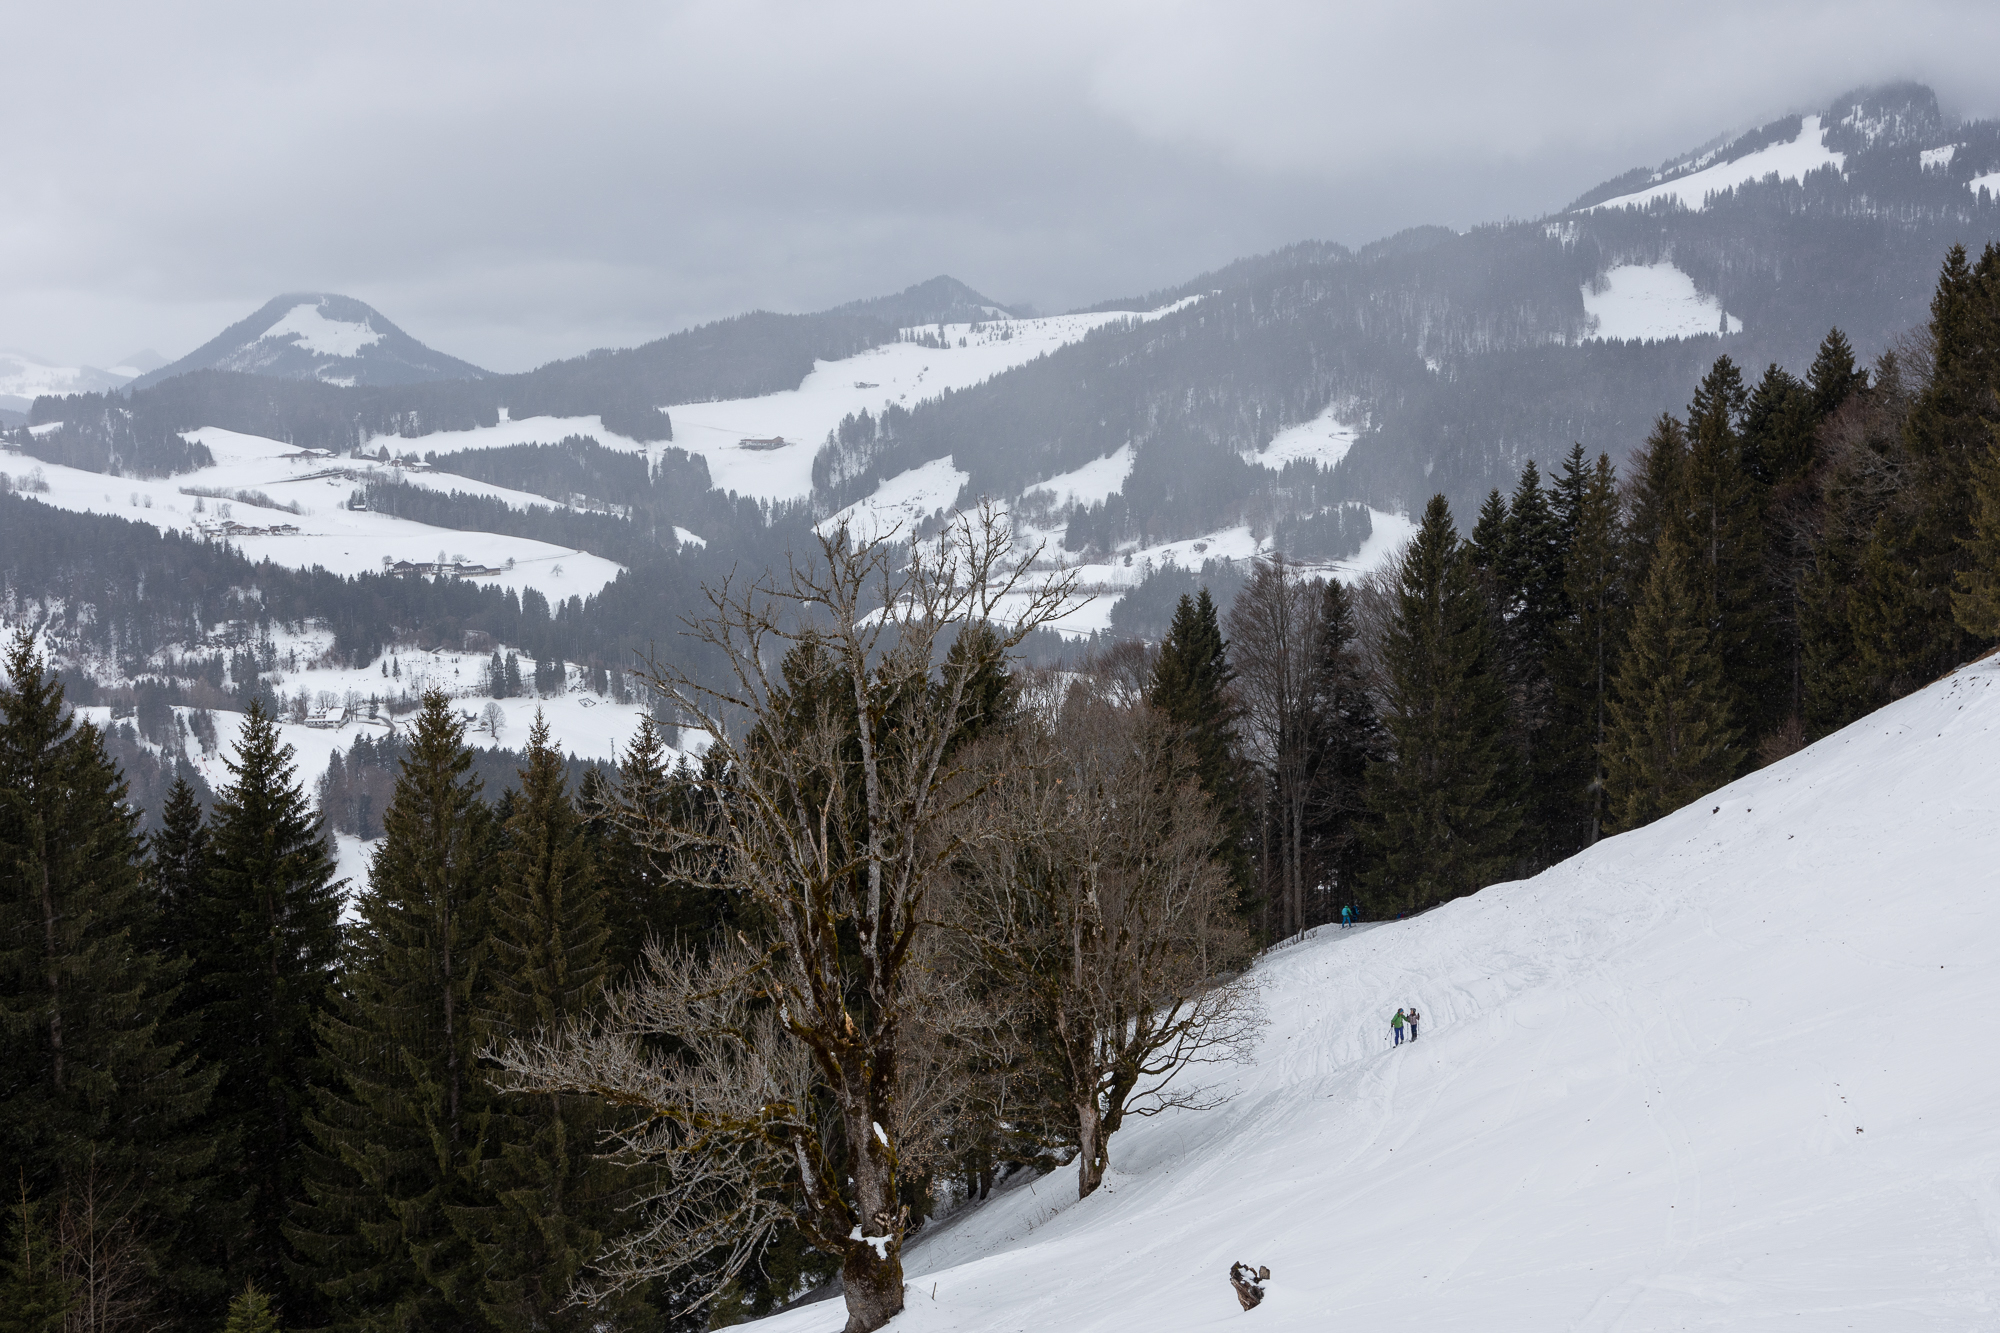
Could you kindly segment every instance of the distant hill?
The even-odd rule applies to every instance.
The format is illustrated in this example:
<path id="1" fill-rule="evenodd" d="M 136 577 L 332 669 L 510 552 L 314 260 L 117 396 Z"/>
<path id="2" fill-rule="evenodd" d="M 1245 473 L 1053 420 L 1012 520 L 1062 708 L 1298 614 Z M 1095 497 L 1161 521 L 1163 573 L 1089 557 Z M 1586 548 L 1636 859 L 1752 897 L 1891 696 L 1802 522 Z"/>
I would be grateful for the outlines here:
<path id="1" fill-rule="evenodd" d="M 325 293 L 282 294 L 186 356 L 138 377 L 129 386 L 138 389 L 197 370 L 225 370 L 293 380 L 311 380 L 342 386 L 385 386 L 486 377 L 489 372 L 430 348 L 408 335 L 370 306 L 351 297 Z"/>

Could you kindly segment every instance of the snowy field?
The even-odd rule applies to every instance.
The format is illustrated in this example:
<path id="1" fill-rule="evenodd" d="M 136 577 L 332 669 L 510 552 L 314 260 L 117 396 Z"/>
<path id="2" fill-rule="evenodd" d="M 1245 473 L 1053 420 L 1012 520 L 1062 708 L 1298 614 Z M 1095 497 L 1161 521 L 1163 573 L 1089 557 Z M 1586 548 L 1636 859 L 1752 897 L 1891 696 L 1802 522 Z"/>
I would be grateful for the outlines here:
<path id="1" fill-rule="evenodd" d="M 956 468 L 952 455 L 945 455 L 883 481 L 870 496 L 844 508 L 815 526 L 820 534 L 828 534 L 845 524 L 858 539 L 871 539 L 887 531 L 909 534 L 937 511 L 952 509 L 971 475 Z"/>
<path id="2" fill-rule="evenodd" d="M 297 526 L 297 534 L 233 536 L 228 541 L 248 558 L 300 569 L 320 566 L 343 576 L 382 570 L 385 560 L 436 561 L 442 552 L 447 558 L 510 570 L 474 581 L 512 587 L 536 587 L 553 601 L 596 593 L 621 571 L 617 563 L 587 553 L 520 537 L 436 527 L 380 513 L 348 510 L 347 499 L 364 483 L 369 467 L 356 459 L 301 458 L 298 448 L 268 439 L 211 427 L 185 433 L 210 447 L 215 465 L 167 478 L 116 477 L 23 458 L 0 459 L 0 469 L 20 480 L 38 476 L 49 489 L 32 497 L 66 510 L 101 513 L 147 523 L 162 531 L 195 532 L 199 524 L 227 517 L 248 527 Z M 410 472 L 406 478 L 418 484 L 496 496 L 516 505 L 549 501 L 464 479 Z M 278 504 L 299 506 L 298 514 L 228 499 L 183 493 L 192 490 L 260 492 Z"/>
<path id="3" fill-rule="evenodd" d="M 1659 200 L 1669 199 L 1692 211 L 1704 210 L 1709 196 L 1775 174 L 1781 179 L 1797 181 L 1809 172 L 1830 165 L 1838 169 L 1844 167 L 1844 154 L 1826 148 L 1822 116 L 1803 116 L 1799 135 L 1791 141 L 1766 147 L 1734 161 L 1714 165 L 1642 190 L 1598 203 L 1583 211 L 1629 207 L 1641 209 Z"/>
<path id="4" fill-rule="evenodd" d="M 597 416 L 508 419 L 490 427 L 436 433 L 413 439 L 377 437 L 392 450 L 448 453 L 526 443 L 554 443 L 569 435 L 589 435 L 606 447 L 653 453 L 671 446 L 705 458 L 715 488 L 773 501 L 798 500 L 812 492 L 812 459 L 844 417 L 865 410 L 876 413 L 891 405 L 909 408 L 950 391 L 968 388 L 1079 340 L 1095 330 L 1120 321 L 1157 319 L 1194 303 L 1192 297 L 1151 312 L 1110 312 L 918 327 L 906 332 L 946 342 L 943 348 L 908 342 L 888 344 L 836 361 L 819 361 L 797 388 L 746 399 L 668 405 L 676 438 L 670 444 L 646 445 L 605 429 Z"/>
<path id="5" fill-rule="evenodd" d="M 1245 524 L 1200 536 L 1134 549 L 1113 560 L 1069 565 L 1077 575 L 1078 592 L 1065 616 L 1049 627 L 1066 637 L 1079 638 L 1108 630 L 1112 608 L 1125 593 L 1138 585 L 1153 569 L 1172 564 L 1197 573 L 1207 561 L 1225 559 L 1245 563 L 1272 550 L 1268 539 L 1259 540 Z M 1389 564 L 1415 534 L 1418 526 L 1405 516 L 1371 509 L 1371 535 L 1352 560 L 1297 564 L 1304 572 L 1352 581 Z M 1062 552 L 1056 534 L 1030 533 L 1031 539 L 1046 538 L 1051 559 Z"/>
<path id="6" fill-rule="evenodd" d="M 2000 809 L 2000 659 L 1988 659 L 1646 829 L 1612 839 L 1532 880 L 1495 887 L 1410 921 L 1344 934 L 1335 928 L 1266 955 L 1256 969 L 1270 1021 L 1254 1063 L 1232 1075 L 1235 1098 L 1221 1110 L 1141 1121 L 1116 1136 L 1107 1187 L 1080 1204 L 1069 1169 L 1006 1189 L 912 1245 L 903 1333 L 1366 1329 L 1381 1333 L 1546 1333 L 1550 1330 L 1968 1330 L 2000 1327 L 2000 903 L 1993 868 Z M 1233 1260 L 1270 1266 L 1269 1298 L 1246 1316 L 1225 1283 Z M 765 1320 L 772 1333 L 834 1333 L 844 1318 L 837 1300 Z M 1420 1041 L 1391 1050 L 1386 1018 L 1411 1003 L 1426 1015 Z"/>
<path id="7" fill-rule="evenodd" d="M 1340 462 L 1358 439 L 1357 427 L 1341 419 L 1341 413 L 1354 411 L 1352 404 L 1334 403 L 1314 419 L 1280 430 L 1261 453 L 1249 456 L 1251 460 L 1268 469 L 1279 470 L 1287 463 L 1303 459 L 1312 461 L 1323 467 L 1331 468 Z"/>
<path id="8" fill-rule="evenodd" d="M 1968 187 L 1975 196 L 1984 191 L 2000 199 L 2000 171 L 1994 171 L 1974 178 L 1968 182 Z"/>
<path id="9" fill-rule="evenodd" d="M 1603 274 L 1601 291 L 1584 284 L 1581 293 L 1587 316 L 1592 320 L 1592 338 L 1635 341 L 1672 339 L 1722 333 L 1724 313 L 1718 299 L 1698 291 L 1692 278 L 1668 261 L 1647 265 L 1620 265 Z M 1742 321 L 1734 316 L 1727 316 L 1727 333 L 1741 333 Z"/>

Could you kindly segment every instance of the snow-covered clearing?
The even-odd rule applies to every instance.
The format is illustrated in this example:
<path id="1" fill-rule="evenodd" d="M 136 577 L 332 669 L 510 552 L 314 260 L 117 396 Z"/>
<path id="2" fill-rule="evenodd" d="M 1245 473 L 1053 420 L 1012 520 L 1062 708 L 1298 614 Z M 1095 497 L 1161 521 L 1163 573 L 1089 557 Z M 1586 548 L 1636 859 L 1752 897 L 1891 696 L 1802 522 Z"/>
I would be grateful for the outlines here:
<path id="1" fill-rule="evenodd" d="M 1256 537 L 1246 524 L 1199 536 L 1126 550 L 1113 560 L 1069 565 L 1077 576 L 1077 594 L 1067 614 L 1049 627 L 1067 637 L 1078 638 L 1109 630 L 1111 611 L 1118 601 L 1155 569 L 1171 564 L 1197 573 L 1210 560 L 1231 560 L 1245 563 L 1271 551 L 1270 541 Z M 1351 560 L 1299 564 L 1308 574 L 1332 576 L 1350 582 L 1379 568 L 1398 555 L 1418 529 L 1407 516 L 1371 509 L 1371 535 Z M 1060 553 L 1059 542 L 1052 542 L 1050 554 Z"/>
<path id="2" fill-rule="evenodd" d="M 844 508 L 815 526 L 818 533 L 829 534 L 845 523 L 857 540 L 867 540 L 893 529 L 906 536 L 937 511 L 951 509 L 971 475 L 954 467 L 953 455 L 945 455 L 883 481 L 870 496 Z"/>
<path id="3" fill-rule="evenodd" d="M 1937 148 L 1920 150 L 1920 167 L 1925 170 L 1946 168 L 1950 165 L 1960 144 L 1951 144 Z"/>
<path id="4" fill-rule="evenodd" d="M 1023 498 L 1045 492 L 1057 508 L 1073 504 L 1088 506 L 1102 503 L 1121 490 L 1132 469 L 1135 455 L 1132 445 L 1128 443 L 1110 454 L 1091 461 L 1073 470 L 1053 476 L 1026 488 Z"/>
<path id="5" fill-rule="evenodd" d="M 2000 198 L 2000 171 L 1994 171 L 1974 178 L 1968 182 L 1968 187 L 1975 196 L 1984 190 L 1996 198 Z"/>
<path id="6" fill-rule="evenodd" d="M 1723 332 L 1725 315 L 1717 298 L 1698 291 L 1692 278 L 1667 260 L 1650 265 L 1621 265 L 1608 270 L 1601 280 L 1601 291 L 1584 284 L 1581 293 L 1587 316 L 1592 320 L 1591 338 L 1636 341 L 1682 338 Z M 1726 315 L 1728 334 L 1742 332 L 1742 320 Z"/>
<path id="7" fill-rule="evenodd" d="M 1266 955 L 1256 969 L 1271 1024 L 1223 1109 L 1141 1121 L 1113 1138 L 1107 1187 L 1079 1204 L 1071 1169 L 1008 1189 L 911 1246 L 902 1333 L 1255 1329 L 1515 1333 L 1555 1330 L 1973 1330 L 2000 1320 L 2000 970 L 2000 907 L 1992 861 L 2000 815 L 2000 660 L 1990 658 L 1646 829 L 1611 839 L 1530 881 L 1497 886 L 1413 920 L 1345 934 L 1334 927 Z M 1246 1316 L 1225 1284 L 1234 1259 L 1272 1268 L 1266 1302 Z M 832 1333 L 845 1317 L 837 1300 L 770 1318 L 771 1333 Z M 1387 1016 L 1413 1003 L 1426 1015 L 1420 1041 L 1391 1050 Z"/>
<path id="8" fill-rule="evenodd" d="M 1671 199 L 1690 210 L 1703 211 L 1710 195 L 1773 175 L 1795 182 L 1811 171 L 1830 165 L 1840 170 L 1844 165 L 1844 154 L 1826 148 L 1822 116 L 1803 117 L 1799 136 L 1788 142 L 1771 145 L 1730 162 L 1722 163 L 1635 192 L 1592 205 L 1586 211 L 1626 207 L 1643 208 L 1658 200 Z"/>
<path id="9" fill-rule="evenodd" d="M 1097 329 L 1120 321 L 1157 319 L 1190 303 L 1184 300 L 1152 312 L 1106 312 L 967 324 L 921 326 L 909 331 L 915 337 L 931 336 L 947 344 L 940 348 L 909 342 L 890 343 L 835 362 L 819 362 L 798 388 L 750 399 L 670 405 L 676 446 L 706 458 L 713 484 L 720 489 L 777 501 L 798 499 L 810 494 L 812 458 L 844 417 L 866 410 L 877 413 L 891 405 L 909 408 L 950 391 L 968 388 L 1078 340 Z M 782 438 L 782 446 L 762 443 Z"/>
<path id="10" fill-rule="evenodd" d="M 1358 439 L 1358 428 L 1340 418 L 1343 410 L 1352 413 L 1352 404 L 1334 403 L 1311 420 L 1288 427 L 1278 432 L 1264 450 L 1249 457 L 1261 466 L 1276 470 L 1293 461 L 1307 459 L 1329 468 L 1339 463 Z"/>
<path id="11" fill-rule="evenodd" d="M 938 348 L 913 341 L 888 344 L 836 361 L 819 361 L 797 388 L 747 399 L 667 404 L 676 438 L 669 444 L 645 445 L 604 428 L 598 416 L 507 418 L 494 426 L 437 433 L 411 439 L 384 436 L 371 439 L 397 453 L 434 451 L 440 454 L 526 443 L 554 443 L 569 435 L 591 436 L 607 447 L 657 453 L 671 446 L 705 458 L 715 488 L 774 501 L 796 500 L 811 494 L 813 458 L 842 419 L 865 410 L 877 413 L 891 405 L 909 408 L 950 391 L 969 388 L 1085 337 L 1094 330 L 1123 321 L 1157 319 L 1193 304 L 1194 297 L 1151 311 L 1101 312 L 1030 319 L 1002 318 L 979 324 L 927 325 L 905 331 L 914 338 L 928 337 L 946 344 Z"/>
<path id="12" fill-rule="evenodd" d="M 477 449 L 486 449 L 528 444 L 555 444 L 570 436 L 589 436 L 607 448 L 645 453 L 650 446 L 605 428 L 599 415 L 568 417 L 536 416 L 517 419 L 504 416 L 495 425 L 437 432 L 416 437 L 382 435 L 370 436 L 363 449 L 387 448 L 392 455 L 399 457 L 435 453 L 443 455 Z"/>
<path id="13" fill-rule="evenodd" d="M 301 349 L 321 355 L 350 358 L 363 348 L 381 340 L 384 335 L 366 324 L 333 320 L 326 317 L 317 303 L 307 302 L 296 305 L 260 335 L 259 341 L 290 341 Z"/>
<path id="14" fill-rule="evenodd" d="M 134 378 L 138 372 L 123 368 L 107 370 L 90 367 L 54 366 L 24 353 L 0 350 L 0 405 L 23 411 L 38 397 L 105 391 Z"/>
<path id="15" fill-rule="evenodd" d="M 538 588 L 553 601 L 597 592 L 621 571 L 615 562 L 577 550 L 509 535 L 435 527 L 385 514 L 347 509 L 348 497 L 365 481 L 368 465 L 352 460 L 301 456 L 301 451 L 281 442 L 214 428 L 186 432 L 210 447 L 215 465 L 167 478 L 135 478 L 88 472 L 25 458 L 7 459 L 0 469 L 21 478 L 39 475 L 49 489 L 33 496 L 63 510 L 100 513 L 148 523 L 160 530 L 192 533 L 226 518 L 251 529 L 293 526 L 297 532 L 236 534 L 226 539 L 248 558 L 300 569 L 318 566 L 342 575 L 381 571 L 386 561 L 433 562 L 441 555 L 503 571 L 474 580 L 502 586 Z M 461 478 L 412 472 L 406 478 L 423 485 L 499 496 L 512 504 L 551 502 Z M 222 497 L 184 494 L 184 490 L 260 492 L 278 504 L 299 506 L 298 514 Z"/>

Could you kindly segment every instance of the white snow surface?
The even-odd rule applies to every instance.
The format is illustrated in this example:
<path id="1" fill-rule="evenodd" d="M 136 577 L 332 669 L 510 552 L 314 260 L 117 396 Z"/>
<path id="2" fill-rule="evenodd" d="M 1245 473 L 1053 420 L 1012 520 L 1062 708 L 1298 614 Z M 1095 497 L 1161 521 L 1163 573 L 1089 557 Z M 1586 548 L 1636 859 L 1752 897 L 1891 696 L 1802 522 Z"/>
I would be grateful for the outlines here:
<path id="1" fill-rule="evenodd" d="M 1058 507 L 1074 504 L 1089 506 L 1102 503 L 1121 490 L 1132 469 L 1135 455 L 1131 444 L 1127 443 L 1109 455 L 1093 460 L 1073 470 L 1053 476 L 1026 488 L 1024 496 L 1047 493 Z"/>
<path id="2" fill-rule="evenodd" d="M 185 433 L 210 447 L 215 466 L 166 478 L 117 477 L 31 460 L 11 460 L 1 470 L 24 476 L 39 473 L 50 489 L 32 496 L 58 508 L 106 514 L 151 524 L 162 531 L 195 532 L 199 523 L 218 519 L 226 503 L 235 522 L 253 527 L 296 525 L 297 534 L 237 536 L 228 540 L 248 558 L 303 569 L 317 565 L 344 576 L 382 570 L 384 559 L 431 562 L 444 555 L 500 569 L 513 559 L 515 568 L 475 581 L 503 586 L 538 588 L 553 601 L 594 594 L 621 572 L 617 563 L 582 551 L 509 535 L 441 528 L 385 514 L 347 510 L 346 503 L 370 466 L 358 460 L 298 457 L 299 449 L 273 440 L 210 427 Z M 497 496 L 515 504 L 551 504 L 545 499 L 457 477 L 411 472 L 406 478 L 416 484 Z M 197 497 L 181 493 L 183 488 L 259 492 L 282 504 L 298 503 L 301 514 L 203 496 L 201 513 L 194 509 Z"/>
<path id="3" fill-rule="evenodd" d="M 1278 432 L 1264 450 L 1252 457 L 1253 462 L 1276 471 L 1294 460 L 1307 459 L 1329 468 L 1339 463 L 1358 439 L 1358 428 L 1341 419 L 1341 412 L 1354 410 L 1350 404 L 1334 403 L 1311 420 L 1288 427 Z"/>
<path id="4" fill-rule="evenodd" d="M 1671 199 L 1693 212 L 1705 209 L 1708 196 L 1773 175 L 1796 182 L 1809 172 L 1830 165 L 1838 169 L 1844 167 L 1844 154 L 1825 148 L 1822 116 L 1802 117 L 1801 131 L 1794 140 L 1765 147 L 1731 162 L 1721 163 L 1632 193 L 1591 205 L 1586 211 L 1626 207 L 1644 208 L 1658 200 Z"/>
<path id="5" fill-rule="evenodd" d="M 1952 144 L 1937 148 L 1920 150 L 1920 166 L 1924 169 L 1934 169 L 1948 167 L 1960 145 Z"/>
<path id="6" fill-rule="evenodd" d="M 816 531 L 828 535 L 844 523 L 857 540 L 867 540 L 892 529 L 907 538 L 923 521 L 941 509 L 951 508 L 971 474 L 956 468 L 951 454 L 905 471 L 883 481 L 869 497 L 848 506 L 816 525 Z"/>
<path id="7" fill-rule="evenodd" d="M 950 391 L 968 388 L 1083 338 L 1094 330 L 1123 320 L 1154 320 L 1188 306 L 1195 297 L 1149 312 L 1103 312 L 1032 319 L 1000 319 L 987 323 L 921 326 L 907 331 L 914 337 L 932 336 L 949 344 L 939 349 L 916 342 L 891 343 L 836 361 L 819 361 L 797 388 L 747 399 L 667 404 L 675 439 L 650 446 L 605 429 L 599 417 L 531 417 L 468 430 L 441 432 L 412 439 L 375 437 L 393 451 L 450 452 L 527 443 L 554 443 L 569 435 L 592 436 L 605 446 L 657 455 L 671 447 L 705 458 L 715 488 L 776 502 L 799 500 L 811 494 L 813 458 L 842 419 L 865 410 L 878 414 L 890 405 L 909 408 Z"/>
<path id="8" fill-rule="evenodd" d="M 555 444 L 570 436 L 592 436 L 604 447 L 646 453 L 648 446 L 619 433 L 607 430 L 598 415 L 571 417 L 539 416 L 515 419 L 504 416 L 494 426 L 437 432 L 413 438 L 390 434 L 370 436 L 363 449 L 386 446 L 393 455 L 438 453 L 443 454 L 524 444 Z"/>
<path id="9" fill-rule="evenodd" d="M 1077 592 L 1063 616 L 1048 627 L 1066 637 L 1078 638 L 1109 630 L 1112 607 L 1154 569 L 1171 563 L 1197 573 L 1208 560 L 1228 559 L 1243 563 L 1270 552 L 1270 540 L 1258 538 L 1246 524 L 1199 536 L 1130 549 L 1111 560 L 1070 565 L 1077 575 Z M 1352 560 L 1299 564 L 1307 573 L 1329 576 L 1351 582 L 1395 560 L 1418 528 L 1407 516 L 1371 509 L 1371 535 Z M 1050 540 L 1052 552 L 1060 549 L 1055 534 L 1031 532 L 1029 537 Z"/>
<path id="10" fill-rule="evenodd" d="M 1968 182 L 1968 187 L 1975 196 L 1983 189 L 1995 197 L 2000 199 L 2000 171 L 1994 171 L 1974 178 Z"/>
<path id="11" fill-rule="evenodd" d="M 289 339 L 298 347 L 317 354 L 343 358 L 352 357 L 363 348 L 381 340 L 384 335 L 366 324 L 332 320 L 327 318 L 316 303 L 307 302 L 296 305 L 260 335 L 260 340 L 284 341 Z"/>
<path id="12" fill-rule="evenodd" d="M 1235 1098 L 1221 1109 L 1129 1123 L 1111 1142 L 1112 1170 L 1102 1191 L 1078 1203 L 1072 1168 L 1007 1189 L 916 1238 L 906 1255 L 910 1305 L 892 1326 L 902 1333 L 1181 1332 L 1217 1328 L 1513 1333 L 1559 1330 L 1973 1330 L 2000 1323 L 2000 969 L 2000 906 L 1992 864 L 2000 813 L 2000 660 L 1989 658 L 1647 828 L 1610 839 L 1531 880 L 1492 887 L 1418 918 L 1345 933 L 1332 926 L 1265 955 L 1254 970 L 1270 1020 L 1253 1063 L 1228 1075 Z M 1225 1281 L 1232 1260 L 1270 1266 L 1267 1300 L 1251 1315 L 1240 1313 Z M 845 1318 L 837 1300 L 764 1320 L 771 1333 L 833 1333 Z M 1426 1015 L 1421 1040 L 1391 1050 L 1387 1017 L 1413 1003 Z"/>
<path id="13" fill-rule="evenodd" d="M 1603 290 L 1594 292 L 1588 283 L 1581 289 L 1586 314 L 1594 321 L 1590 337 L 1638 341 L 1674 339 L 1722 332 L 1724 313 L 1718 299 L 1700 292 L 1690 276 L 1666 261 L 1648 265 L 1617 265 L 1603 276 Z M 1728 333 L 1742 332 L 1742 321 L 1734 316 L 1726 316 Z"/>
<path id="14" fill-rule="evenodd" d="M 1158 319 L 1190 304 L 1191 298 L 1151 312 L 1102 312 L 1031 319 L 1004 319 L 983 324 L 924 325 L 909 331 L 916 336 L 933 335 L 949 345 L 941 349 L 910 341 L 888 344 L 834 362 L 820 361 L 797 389 L 741 400 L 668 405 L 674 431 L 674 446 L 706 458 L 713 486 L 773 501 L 799 500 L 811 493 L 813 457 L 845 416 L 867 410 L 878 415 L 890 404 L 908 409 L 951 390 L 966 389 L 1081 339 L 1096 329 L 1121 321 Z M 746 449 L 741 441 L 783 438 L 783 447 Z"/>
<path id="15" fill-rule="evenodd" d="M 25 353 L 0 350 L 0 398 L 29 400 L 46 395 L 61 395 L 108 390 L 136 377 L 137 372 L 123 368 L 109 369 L 51 365 Z"/>

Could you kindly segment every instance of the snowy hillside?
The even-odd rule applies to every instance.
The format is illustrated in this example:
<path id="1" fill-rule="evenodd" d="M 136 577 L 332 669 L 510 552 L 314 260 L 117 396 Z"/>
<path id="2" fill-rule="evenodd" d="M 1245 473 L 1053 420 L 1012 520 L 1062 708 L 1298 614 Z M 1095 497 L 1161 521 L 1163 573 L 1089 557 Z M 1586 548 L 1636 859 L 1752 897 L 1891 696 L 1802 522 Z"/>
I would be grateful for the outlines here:
<path id="1" fill-rule="evenodd" d="M 750 398 L 668 405 L 675 429 L 672 446 L 704 458 L 716 489 L 773 501 L 800 500 L 811 494 L 813 458 L 845 416 L 895 405 L 907 408 L 984 382 L 1115 323 L 1156 319 L 1192 303 L 1185 300 L 1152 312 L 1119 311 L 1025 319 L 1004 318 L 979 324 L 934 324 L 903 331 L 912 340 L 888 343 L 842 359 L 819 362 L 797 388 Z M 513 444 L 556 441 L 572 434 L 588 434 L 607 446 L 638 450 L 648 447 L 604 427 L 601 417 L 505 419 L 494 426 L 429 434 L 407 442 L 380 437 L 394 447 L 416 446 L 441 454 Z M 884 503 L 901 505 L 901 490 Z"/>
<path id="2" fill-rule="evenodd" d="M 1071 1171 L 1019 1183 L 936 1227 L 908 1255 L 910 1307 L 892 1326 L 907 1333 L 1265 1328 L 1547 1333 L 1551 1330 L 1975 1329 L 2000 1321 L 2000 1133 L 1992 1112 L 2000 1073 L 2000 906 L 1993 865 L 2000 811 L 2000 659 L 1990 658 L 1646 829 L 1613 839 L 1527 882 L 1497 886 L 1413 920 L 1317 936 L 1268 953 L 1257 968 L 1271 1024 L 1226 1108 L 1145 1121 L 1114 1138 L 1108 1188 L 1079 1204 Z M 1240 1313 L 1224 1278 L 1233 1259 L 1271 1267 L 1268 1300 Z M 775 1333 L 832 1333 L 844 1318 L 837 1300 L 785 1313 L 761 1324 Z M 1426 1015 L 1420 1041 L 1391 1050 L 1386 1017 L 1412 1003 Z"/>
<path id="3" fill-rule="evenodd" d="M 91 366 L 57 366 L 20 352 L 0 351 L 0 411 L 26 413 L 38 396 L 100 392 L 121 387 L 143 373 L 141 367 L 124 365 L 103 369 Z"/>
<path id="4" fill-rule="evenodd" d="M 1726 162 L 1709 165 L 1696 161 L 1695 169 L 1648 188 L 1588 206 L 1592 209 L 1643 208 L 1666 199 L 1696 212 L 1705 208 L 1712 196 L 1767 177 L 1796 181 L 1808 173 L 1828 167 L 1839 170 L 1845 162 L 1844 154 L 1827 148 L 1823 116 L 1803 116 L 1797 136 L 1786 142 L 1774 144 Z"/>
<path id="5" fill-rule="evenodd" d="M 0 470 L 56 508 L 105 514 L 226 541 L 251 559 L 303 570 L 318 566 L 342 575 L 378 572 L 391 562 L 432 563 L 442 560 L 466 566 L 463 576 L 485 583 L 540 590 L 554 602 L 595 593 L 619 574 L 618 564 L 586 552 L 512 535 L 440 528 L 382 513 L 348 509 L 353 492 L 375 474 L 504 500 L 515 507 L 552 504 L 549 500 L 459 477 L 443 477 L 318 456 L 269 439 L 208 427 L 186 433 L 209 448 L 215 465 L 167 478 L 120 477 L 18 458 L 0 459 Z"/>

